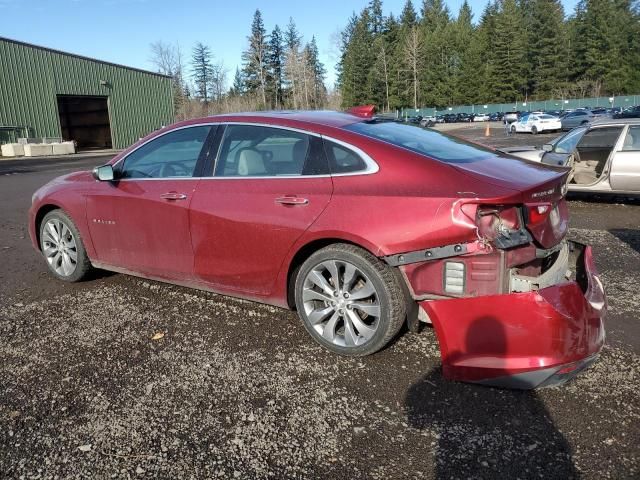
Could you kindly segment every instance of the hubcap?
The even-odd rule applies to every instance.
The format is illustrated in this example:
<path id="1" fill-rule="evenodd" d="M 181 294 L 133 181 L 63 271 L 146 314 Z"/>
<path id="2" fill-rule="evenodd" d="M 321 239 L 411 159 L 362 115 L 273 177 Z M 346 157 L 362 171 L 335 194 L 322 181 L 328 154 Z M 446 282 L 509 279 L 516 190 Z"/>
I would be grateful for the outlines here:
<path id="1" fill-rule="evenodd" d="M 51 268 L 58 274 L 65 277 L 72 275 L 77 266 L 77 247 L 75 239 L 71 231 L 65 223 L 57 219 L 51 219 L 45 225 L 42 236 L 42 249 L 46 259 Z"/>
<path id="2" fill-rule="evenodd" d="M 302 296 L 304 310 L 309 323 L 316 332 L 329 342 L 342 347 L 354 347 L 364 344 L 374 336 L 379 324 L 381 312 L 378 294 L 372 282 L 364 272 L 349 262 L 338 260 L 329 260 L 319 264 L 310 271 L 304 280 Z"/>

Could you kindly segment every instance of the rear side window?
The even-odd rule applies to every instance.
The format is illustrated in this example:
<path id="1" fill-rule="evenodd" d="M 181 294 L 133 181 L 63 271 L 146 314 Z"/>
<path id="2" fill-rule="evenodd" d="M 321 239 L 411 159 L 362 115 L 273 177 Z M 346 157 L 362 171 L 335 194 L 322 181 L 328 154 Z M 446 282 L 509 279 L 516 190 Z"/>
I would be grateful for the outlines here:
<path id="1" fill-rule="evenodd" d="M 578 147 L 582 149 L 587 148 L 612 148 L 616 143 L 621 133 L 622 127 L 606 127 L 602 128 L 593 129 L 587 132 L 579 143 Z"/>
<path id="2" fill-rule="evenodd" d="M 325 139 L 324 144 L 327 157 L 329 161 L 330 170 L 332 174 L 351 173 L 365 170 L 367 166 L 363 159 L 356 153 L 354 151 L 336 143 Z"/>
<path id="3" fill-rule="evenodd" d="M 468 163 L 498 156 L 493 151 L 444 134 L 431 129 L 424 129 L 420 127 L 392 122 L 383 122 L 372 121 L 356 123 L 346 126 L 347 130 L 380 140 L 447 163 Z"/>
<path id="4" fill-rule="evenodd" d="M 307 158 L 312 150 L 310 136 L 300 132 L 285 129 L 252 125 L 228 125 L 222 139 L 216 166 L 215 176 L 224 177 L 243 176 L 247 177 L 264 176 L 288 176 L 303 175 Z"/>

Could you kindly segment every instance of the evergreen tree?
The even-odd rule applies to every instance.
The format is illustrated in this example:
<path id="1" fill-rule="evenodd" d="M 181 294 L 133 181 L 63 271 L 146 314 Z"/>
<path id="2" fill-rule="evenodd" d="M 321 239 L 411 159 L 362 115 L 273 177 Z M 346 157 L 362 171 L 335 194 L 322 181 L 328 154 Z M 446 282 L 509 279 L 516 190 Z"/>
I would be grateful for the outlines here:
<path id="1" fill-rule="evenodd" d="M 284 48 L 284 42 L 282 32 L 277 24 L 271 34 L 269 42 L 267 68 L 268 66 L 269 89 L 269 95 L 273 100 L 274 107 L 278 109 L 283 107 L 283 74 L 285 53 Z"/>
<path id="2" fill-rule="evenodd" d="M 299 49 L 301 41 L 301 36 L 298 31 L 294 21 L 292 17 L 290 17 L 289 22 L 286 29 L 284 38 L 285 46 L 288 50 L 295 50 Z"/>
<path id="3" fill-rule="evenodd" d="M 343 105 L 348 106 L 364 104 L 370 95 L 366 88 L 369 70 L 373 62 L 373 58 L 371 46 L 373 38 L 369 28 L 369 16 L 368 9 L 364 9 L 355 24 L 353 30 L 350 34 L 348 43 L 342 57 L 341 88 Z"/>
<path id="4" fill-rule="evenodd" d="M 416 24 L 418 19 L 416 11 L 411 0 L 406 0 L 400 18 L 400 22 L 403 27 L 411 27 Z"/>
<path id="5" fill-rule="evenodd" d="M 555 88 L 566 80 L 563 64 L 567 60 L 564 39 L 564 10 L 559 0 L 533 0 L 530 5 L 531 11 L 531 29 L 534 34 L 529 36 L 528 46 L 529 50 L 529 64 L 531 68 L 532 88 L 538 98 L 550 98 Z"/>
<path id="6" fill-rule="evenodd" d="M 369 14 L 371 27 L 370 28 L 374 36 L 378 35 L 383 31 L 384 20 L 382 8 L 382 0 L 371 0 L 369 4 Z"/>
<path id="7" fill-rule="evenodd" d="M 241 96 L 244 92 L 244 80 L 240 70 L 237 66 L 234 77 L 232 86 L 229 92 L 229 95 L 234 96 Z"/>
<path id="8" fill-rule="evenodd" d="M 267 72 L 268 46 L 266 32 L 262 18 L 261 12 L 258 8 L 254 14 L 251 29 L 251 34 L 248 38 L 249 44 L 248 48 L 242 55 L 242 59 L 244 63 L 243 71 L 246 90 L 251 93 L 257 93 L 262 102 L 264 108 L 267 106 L 266 90 Z"/>
<path id="9" fill-rule="evenodd" d="M 496 18 L 495 31 L 493 35 L 493 48 L 495 62 L 493 72 L 494 77 L 495 99 L 504 102 L 514 101 L 525 97 L 527 80 L 524 75 L 526 63 L 526 45 L 524 39 L 516 33 L 524 29 L 521 11 L 514 0 L 503 0 L 500 10 Z"/>
<path id="10" fill-rule="evenodd" d="M 326 88 L 324 82 L 326 75 L 326 70 L 323 63 L 320 61 L 317 43 L 314 35 L 306 48 L 307 53 L 306 58 L 311 73 L 312 85 L 311 108 L 319 108 L 323 106 L 325 102 L 326 92 Z"/>
<path id="11" fill-rule="evenodd" d="M 209 101 L 209 92 L 213 75 L 212 56 L 209 47 L 200 42 L 198 42 L 194 47 L 192 57 L 192 76 L 197 95 L 206 105 Z"/>

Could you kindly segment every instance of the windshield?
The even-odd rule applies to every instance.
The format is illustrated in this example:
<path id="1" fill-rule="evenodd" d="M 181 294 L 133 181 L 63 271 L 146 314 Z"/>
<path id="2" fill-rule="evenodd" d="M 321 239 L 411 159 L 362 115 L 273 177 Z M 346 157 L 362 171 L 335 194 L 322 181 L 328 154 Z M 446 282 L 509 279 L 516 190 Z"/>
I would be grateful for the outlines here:
<path id="1" fill-rule="evenodd" d="M 576 128 L 568 133 L 557 142 L 554 149 L 554 153 L 568 154 L 573 152 L 578 142 L 579 142 L 586 130 L 586 128 Z"/>
<path id="2" fill-rule="evenodd" d="M 468 163 L 498 156 L 494 152 L 486 148 L 465 142 L 461 140 L 430 129 L 426 129 L 416 126 L 391 122 L 379 122 L 374 120 L 369 122 L 360 122 L 343 127 L 350 131 L 380 140 L 447 163 Z"/>

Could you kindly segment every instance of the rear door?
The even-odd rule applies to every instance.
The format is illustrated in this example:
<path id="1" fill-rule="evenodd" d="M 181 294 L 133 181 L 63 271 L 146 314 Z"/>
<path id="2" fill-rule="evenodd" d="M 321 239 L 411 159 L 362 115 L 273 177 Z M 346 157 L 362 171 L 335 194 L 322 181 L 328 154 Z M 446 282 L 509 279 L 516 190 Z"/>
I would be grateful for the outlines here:
<path id="1" fill-rule="evenodd" d="M 611 162 L 610 173 L 610 185 L 613 190 L 636 192 L 640 192 L 640 125 L 630 125 L 625 133 L 621 148 L 615 152 Z"/>
<path id="2" fill-rule="evenodd" d="M 189 228 L 189 207 L 198 182 L 197 168 L 202 161 L 201 154 L 210 130 L 211 125 L 188 127 L 174 130 L 154 138 L 129 154 L 114 166 L 116 182 L 98 182 L 87 198 L 87 215 L 91 237 L 99 262 L 139 273 L 170 279 L 190 279 L 193 274 L 193 256 Z"/>
<path id="3" fill-rule="evenodd" d="M 324 210 L 331 198 L 333 186 L 320 136 L 293 129 L 249 124 L 228 124 L 221 133 L 213 177 L 201 180 L 191 205 L 191 228 L 196 278 L 209 284 L 218 290 L 248 294 L 263 295 L 270 293 L 285 256 L 297 240 Z"/>

